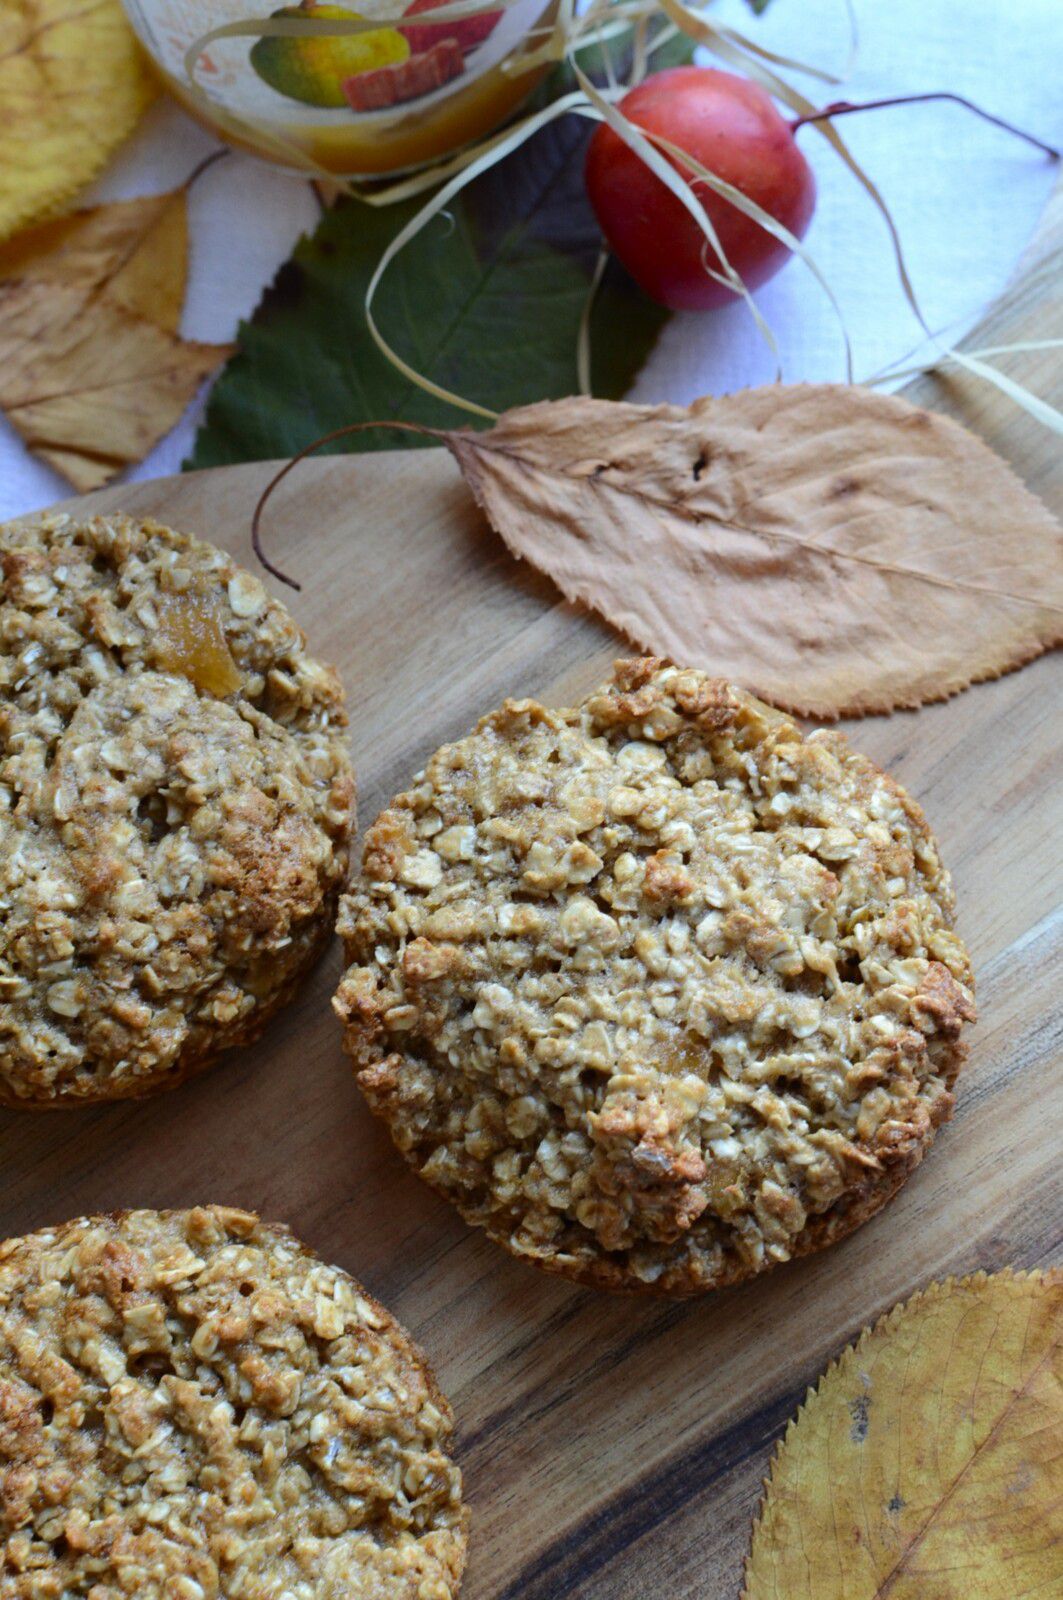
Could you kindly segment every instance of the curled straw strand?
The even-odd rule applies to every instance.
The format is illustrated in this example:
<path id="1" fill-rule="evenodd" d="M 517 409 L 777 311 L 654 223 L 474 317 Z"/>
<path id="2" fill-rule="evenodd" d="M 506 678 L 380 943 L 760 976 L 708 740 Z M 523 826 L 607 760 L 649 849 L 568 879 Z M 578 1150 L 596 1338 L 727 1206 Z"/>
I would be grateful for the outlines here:
<path id="1" fill-rule="evenodd" d="M 380 332 L 373 310 L 373 302 L 380 283 L 391 261 L 473 178 L 492 167 L 543 127 L 570 111 L 580 109 L 581 98 L 573 93 L 560 99 L 524 121 L 505 138 L 475 159 L 441 188 L 399 232 L 381 255 L 366 290 L 364 308 L 370 335 L 385 358 L 411 382 L 433 396 L 481 418 L 492 421 L 498 416 L 494 411 L 442 387 L 418 372 L 397 353 Z"/>
<path id="2" fill-rule="evenodd" d="M 394 203 L 443 185 L 388 245 L 367 288 L 364 307 L 369 332 L 385 358 L 414 385 L 472 415 L 491 421 L 495 414 L 474 400 L 450 392 L 413 368 L 383 336 L 373 309 L 382 278 L 397 254 L 469 183 L 507 156 L 555 118 L 570 113 L 606 121 L 681 201 L 704 235 L 722 270 L 705 265 L 743 300 L 778 364 L 778 348 L 771 330 L 742 281 L 722 252 L 712 223 L 689 182 L 681 177 L 664 150 L 707 186 L 785 242 L 817 277 L 839 318 L 850 382 L 853 376 L 850 343 L 841 310 L 822 272 L 804 246 L 745 196 L 686 153 L 660 139 L 649 140 L 614 104 L 643 75 L 654 49 L 680 32 L 756 81 L 796 113 L 790 127 L 811 126 L 829 142 L 871 199 L 886 226 L 902 291 L 932 353 L 920 371 L 951 361 L 995 385 L 1052 431 L 1063 432 L 1063 415 L 976 354 L 955 350 L 928 326 L 911 280 L 898 230 L 881 192 L 853 156 L 830 119 L 858 108 L 845 101 L 819 109 L 774 69 L 783 68 L 832 84 L 841 81 L 836 74 L 766 49 L 734 29 L 715 26 L 698 7 L 683 0 L 595 0 L 577 17 L 574 0 L 561 0 L 552 26 L 535 31 L 510 68 L 520 73 L 540 64 L 568 60 L 579 88 L 437 168 L 370 190 L 338 179 L 314 162 L 297 144 L 275 131 L 247 123 L 210 99 L 195 78 L 198 62 L 211 43 L 229 38 L 310 35 L 343 36 L 372 32 L 398 19 L 387 15 L 368 19 L 272 18 L 233 23 L 212 30 L 194 42 L 185 56 L 186 88 L 207 114 L 238 139 L 255 138 L 281 160 L 312 175 L 332 179 L 341 191 L 375 205 Z M 628 85 L 619 85 L 610 69 L 608 87 L 598 90 L 576 60 L 576 52 L 597 44 L 607 56 L 608 42 L 622 32 L 633 37 L 633 64 Z M 598 263 L 576 341 L 579 388 L 588 390 L 590 378 L 590 311 L 603 269 Z M 509 8 L 518 0 L 449 0 L 433 12 L 433 23 Z M 894 104 L 946 98 L 1025 138 L 1052 156 L 1055 149 L 954 94 L 900 96 L 870 104 Z M 843 0 L 849 25 L 849 58 L 842 74 L 848 74 L 856 55 L 857 35 L 852 0 Z M 649 41 L 648 23 L 664 14 L 668 25 Z"/>
<path id="3" fill-rule="evenodd" d="M 596 112 L 650 168 L 670 190 L 694 219 L 720 262 L 729 287 L 744 300 L 756 325 L 778 361 L 778 347 L 770 327 L 759 310 L 744 282 L 727 259 L 714 226 L 692 187 L 655 147 L 656 141 L 649 138 L 643 130 L 622 115 L 590 81 L 577 63 L 571 65 L 580 86 L 590 103 L 589 107 L 577 107 L 581 114 L 591 116 Z M 782 375 L 777 364 L 777 376 Z"/>
<path id="4" fill-rule="evenodd" d="M 868 195 L 886 225 L 903 294 L 934 355 L 923 370 L 929 370 L 946 360 L 961 366 L 994 385 L 1051 431 L 1063 434 L 1063 414 L 991 365 L 943 343 L 928 325 L 911 280 L 897 226 L 881 192 L 853 156 L 830 120 L 821 120 L 821 113 L 807 98 L 762 63 L 742 54 L 731 38 L 727 38 L 681 0 L 660 0 L 662 10 L 689 36 L 710 47 L 718 56 L 739 67 L 792 109 L 830 143 Z"/>
<path id="5" fill-rule="evenodd" d="M 845 347 L 847 382 L 853 382 L 853 361 L 851 343 L 841 308 L 827 279 L 799 238 L 736 187 L 718 177 L 709 169 L 671 141 L 654 134 L 651 141 L 679 162 L 701 181 L 783 243 L 805 263 L 823 289 L 837 317 Z"/>

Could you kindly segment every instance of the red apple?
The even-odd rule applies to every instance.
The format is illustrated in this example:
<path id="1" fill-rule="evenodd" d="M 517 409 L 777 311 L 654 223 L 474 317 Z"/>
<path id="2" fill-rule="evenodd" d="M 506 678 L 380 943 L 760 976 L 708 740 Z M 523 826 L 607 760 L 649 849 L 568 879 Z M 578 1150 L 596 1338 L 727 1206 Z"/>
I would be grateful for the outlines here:
<path id="1" fill-rule="evenodd" d="M 815 185 L 812 171 L 795 142 L 792 130 L 763 89 L 747 79 L 715 69 L 690 66 L 660 71 L 644 80 L 619 101 L 619 108 L 631 122 L 674 143 L 749 198 L 799 238 L 804 235 L 815 209 Z M 707 309 L 733 302 L 734 292 L 709 276 L 708 268 L 721 271 L 721 262 L 696 222 L 680 201 L 616 132 L 604 123 L 597 128 L 588 147 L 585 176 L 588 193 L 608 245 L 648 295 L 673 309 Z M 749 288 L 756 288 L 780 270 L 791 254 L 788 247 L 668 156 L 687 179 L 716 229 L 724 253 Z"/>

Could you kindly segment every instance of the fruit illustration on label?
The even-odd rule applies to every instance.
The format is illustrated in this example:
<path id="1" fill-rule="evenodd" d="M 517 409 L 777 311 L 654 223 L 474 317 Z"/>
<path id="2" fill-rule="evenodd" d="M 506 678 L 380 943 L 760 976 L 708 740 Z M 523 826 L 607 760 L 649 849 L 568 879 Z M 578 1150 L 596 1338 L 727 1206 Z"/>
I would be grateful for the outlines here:
<path id="1" fill-rule="evenodd" d="M 411 53 L 411 46 L 401 32 L 389 26 L 367 32 L 338 35 L 268 36 L 258 39 L 250 51 L 250 63 L 260 78 L 281 95 L 316 107 L 343 107 L 349 103 L 344 88 L 345 82 L 359 75 L 405 62 Z M 309 3 L 299 6 L 286 6 L 272 14 L 276 19 L 301 18 L 350 21 L 363 20 L 358 12 L 336 5 Z"/>
<path id="2" fill-rule="evenodd" d="M 376 111 L 415 99 L 427 94 L 460 76 L 464 69 L 464 56 L 455 40 L 447 38 L 432 46 L 429 50 L 413 55 L 406 61 L 357 75 L 345 80 L 343 87 L 349 105 L 356 112 Z"/>
<path id="3" fill-rule="evenodd" d="M 503 15 L 500 9 L 434 23 L 405 24 L 405 19 L 423 14 L 450 3 L 452 0 L 413 0 L 403 13 L 402 32 L 408 41 L 412 55 L 429 52 L 436 45 L 447 40 L 453 40 L 464 54 L 468 54 L 488 38 Z"/>

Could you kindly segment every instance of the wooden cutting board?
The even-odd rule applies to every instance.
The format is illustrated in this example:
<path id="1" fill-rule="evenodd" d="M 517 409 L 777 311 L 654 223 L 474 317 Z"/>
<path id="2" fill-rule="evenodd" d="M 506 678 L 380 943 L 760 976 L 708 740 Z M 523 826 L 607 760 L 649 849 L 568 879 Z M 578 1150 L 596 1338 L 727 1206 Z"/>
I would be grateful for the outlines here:
<path id="1" fill-rule="evenodd" d="M 574 1288 L 509 1260 L 410 1174 L 357 1096 L 328 1003 L 341 967 L 334 948 L 260 1044 L 178 1092 L 145 1103 L 79 1113 L 0 1116 L 0 1231 L 11 1234 L 96 1209 L 224 1201 L 285 1220 L 320 1253 L 361 1278 L 401 1319 L 426 1349 L 459 1418 L 458 1448 L 474 1520 L 465 1600 L 736 1600 L 752 1519 L 774 1440 L 833 1354 L 892 1304 L 935 1277 L 1058 1259 L 1063 1220 L 1060 1157 L 1061 662 L 1045 657 L 1020 672 L 934 707 L 854 725 L 853 739 L 902 780 L 926 808 L 958 887 L 959 924 L 974 954 L 981 1013 L 955 1116 L 922 1167 L 886 1211 L 833 1251 L 693 1305 L 621 1300 Z M 271 506 L 266 533 L 278 558 L 306 584 L 287 600 L 320 655 L 339 664 L 347 685 L 362 818 L 368 822 L 438 744 L 460 734 L 508 693 L 565 701 L 601 680 L 619 645 L 605 627 L 560 602 L 550 582 L 512 560 L 483 523 L 447 454 L 436 450 L 316 460 L 293 473 Z M 249 563 L 249 512 L 272 470 L 261 463 L 117 489 L 71 504 L 81 511 L 127 508 L 206 535 Z M 910 393 L 970 421 L 1059 512 L 1063 486 L 1058 442 L 987 387 L 924 381 Z M 1063 195 L 1059 195 L 1013 289 L 974 340 L 982 346 L 1063 333 L 1059 293 Z M 1058 354 L 1016 357 L 1015 374 L 1049 394 Z"/>

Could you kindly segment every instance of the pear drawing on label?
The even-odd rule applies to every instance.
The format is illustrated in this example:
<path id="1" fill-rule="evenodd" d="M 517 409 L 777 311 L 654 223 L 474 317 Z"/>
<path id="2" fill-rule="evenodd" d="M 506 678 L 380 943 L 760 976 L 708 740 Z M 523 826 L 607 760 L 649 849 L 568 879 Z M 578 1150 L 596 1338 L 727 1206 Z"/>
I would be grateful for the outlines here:
<path id="1" fill-rule="evenodd" d="M 410 46 L 401 32 L 389 26 L 367 32 L 340 35 L 266 36 L 257 40 L 249 53 L 251 65 L 261 79 L 284 97 L 317 107 L 336 108 L 347 105 L 343 83 L 355 76 L 404 62 L 410 56 Z M 336 5 L 310 3 L 300 6 L 286 6 L 272 14 L 276 19 L 301 18 L 350 21 L 363 20 L 358 12 Z"/>

